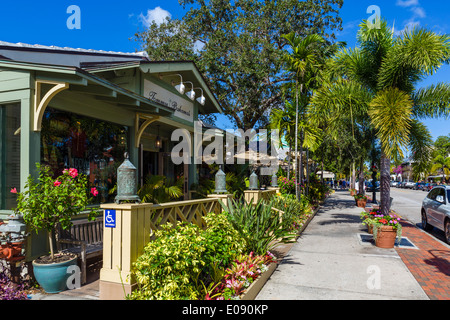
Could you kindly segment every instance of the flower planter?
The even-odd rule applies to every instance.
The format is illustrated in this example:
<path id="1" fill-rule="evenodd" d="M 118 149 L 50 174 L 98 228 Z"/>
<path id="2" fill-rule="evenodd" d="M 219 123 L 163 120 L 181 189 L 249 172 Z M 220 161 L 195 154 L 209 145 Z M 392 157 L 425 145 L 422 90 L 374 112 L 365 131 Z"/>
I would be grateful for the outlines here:
<path id="1" fill-rule="evenodd" d="M 392 228 L 394 227 L 390 226 L 382 226 L 377 228 L 376 233 L 375 241 L 375 245 L 380 248 L 394 248 L 395 243 L 397 235 L 397 231 Z"/>
<path id="2" fill-rule="evenodd" d="M 67 281 L 71 274 L 67 272 L 69 267 L 77 264 L 77 257 L 75 256 L 69 260 L 57 263 L 51 263 L 47 264 L 41 263 L 37 263 L 35 259 L 32 263 L 33 267 L 33 272 L 36 280 L 43 289 L 48 293 L 58 293 L 67 290 Z"/>
<path id="3" fill-rule="evenodd" d="M 357 201 L 356 199 L 356 203 L 357 207 L 365 208 L 366 206 L 367 200 L 362 199 L 358 199 Z"/>

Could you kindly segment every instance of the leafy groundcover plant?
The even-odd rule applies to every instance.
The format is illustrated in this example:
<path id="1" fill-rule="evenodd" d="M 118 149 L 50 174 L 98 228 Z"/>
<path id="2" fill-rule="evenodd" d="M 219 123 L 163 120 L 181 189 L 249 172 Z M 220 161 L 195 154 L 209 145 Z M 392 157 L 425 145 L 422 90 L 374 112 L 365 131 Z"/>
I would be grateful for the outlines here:
<path id="1" fill-rule="evenodd" d="M 0 300 L 28 300 L 28 299 L 24 284 L 13 284 L 10 278 L 0 265 Z"/>
<path id="2" fill-rule="evenodd" d="M 171 224 L 162 225 L 160 230 L 155 231 L 155 239 L 146 246 L 143 253 L 134 264 L 133 275 L 136 279 L 139 288 L 126 298 L 134 300 L 182 300 L 187 299 L 192 300 L 203 299 L 212 288 L 211 283 L 221 277 L 221 271 L 227 267 L 241 254 L 247 252 L 245 239 L 233 227 L 228 221 L 226 214 L 211 214 L 203 218 L 209 227 L 205 231 L 193 224 L 180 224 L 175 227 Z"/>

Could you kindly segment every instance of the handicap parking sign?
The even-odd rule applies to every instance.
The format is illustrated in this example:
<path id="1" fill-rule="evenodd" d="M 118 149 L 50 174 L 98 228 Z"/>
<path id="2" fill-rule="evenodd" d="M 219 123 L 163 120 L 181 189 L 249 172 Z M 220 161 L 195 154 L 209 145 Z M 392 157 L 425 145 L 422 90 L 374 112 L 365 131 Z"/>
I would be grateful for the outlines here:
<path id="1" fill-rule="evenodd" d="M 116 210 L 105 210 L 105 214 L 104 219 L 105 227 L 111 228 L 115 228 L 116 226 Z"/>

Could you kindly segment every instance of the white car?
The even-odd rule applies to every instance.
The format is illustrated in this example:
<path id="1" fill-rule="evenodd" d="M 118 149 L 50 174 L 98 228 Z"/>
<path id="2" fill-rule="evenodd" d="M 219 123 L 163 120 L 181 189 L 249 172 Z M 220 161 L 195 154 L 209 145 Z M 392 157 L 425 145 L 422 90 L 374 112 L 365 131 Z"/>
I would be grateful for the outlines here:
<path id="1" fill-rule="evenodd" d="M 407 188 L 411 189 L 415 186 L 415 182 L 411 181 L 406 181 L 404 186 L 403 187 L 403 188 Z"/>
<path id="2" fill-rule="evenodd" d="M 446 240 L 450 245 L 450 186 L 436 186 L 431 190 L 425 198 L 422 203 L 422 208 L 421 212 L 422 218 L 422 226 L 424 230 L 430 231 L 435 227 L 443 231 L 444 231 Z"/>

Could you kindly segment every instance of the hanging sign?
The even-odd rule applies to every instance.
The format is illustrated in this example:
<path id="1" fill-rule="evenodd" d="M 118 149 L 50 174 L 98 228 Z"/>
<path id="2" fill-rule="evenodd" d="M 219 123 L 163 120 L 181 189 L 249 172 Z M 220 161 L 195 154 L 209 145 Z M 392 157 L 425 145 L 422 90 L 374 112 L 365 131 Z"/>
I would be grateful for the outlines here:
<path id="1" fill-rule="evenodd" d="M 144 96 L 149 99 L 159 104 L 167 107 L 174 110 L 174 116 L 181 119 L 191 122 L 193 122 L 194 104 L 171 92 L 148 80 L 144 80 Z"/>

